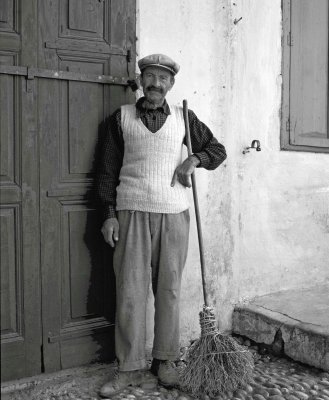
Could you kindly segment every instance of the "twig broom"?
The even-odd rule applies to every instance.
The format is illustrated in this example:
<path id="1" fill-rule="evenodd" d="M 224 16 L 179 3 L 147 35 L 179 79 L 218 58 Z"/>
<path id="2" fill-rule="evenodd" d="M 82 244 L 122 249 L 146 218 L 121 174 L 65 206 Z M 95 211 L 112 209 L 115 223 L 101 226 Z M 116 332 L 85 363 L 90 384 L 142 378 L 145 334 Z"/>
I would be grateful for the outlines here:
<path id="1" fill-rule="evenodd" d="M 191 177 L 197 228 L 199 245 L 204 305 L 200 315 L 201 337 L 198 339 L 188 348 L 186 356 L 186 366 L 181 373 L 181 388 L 194 396 L 199 397 L 205 394 L 211 397 L 219 396 L 236 389 L 249 381 L 251 377 L 253 368 L 253 356 L 249 351 L 237 343 L 232 337 L 223 334 L 218 331 L 215 316 L 214 309 L 210 306 L 205 281 L 205 260 L 199 208 L 195 177 L 194 172 Z M 188 111 L 187 100 L 183 100 L 183 109 L 188 155 L 192 155 L 192 150 L 188 118 Z"/>

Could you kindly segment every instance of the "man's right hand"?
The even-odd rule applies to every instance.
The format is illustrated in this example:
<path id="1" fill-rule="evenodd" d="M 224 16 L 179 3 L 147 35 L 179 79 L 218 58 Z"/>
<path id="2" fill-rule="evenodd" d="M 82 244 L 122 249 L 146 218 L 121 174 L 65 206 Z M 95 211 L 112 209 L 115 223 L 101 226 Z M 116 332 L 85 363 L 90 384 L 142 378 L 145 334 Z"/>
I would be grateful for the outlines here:
<path id="1" fill-rule="evenodd" d="M 117 219 L 118 218 L 109 218 L 104 221 L 101 231 L 104 237 L 104 239 L 111 247 L 115 247 L 115 242 L 119 240 L 119 223 Z"/>

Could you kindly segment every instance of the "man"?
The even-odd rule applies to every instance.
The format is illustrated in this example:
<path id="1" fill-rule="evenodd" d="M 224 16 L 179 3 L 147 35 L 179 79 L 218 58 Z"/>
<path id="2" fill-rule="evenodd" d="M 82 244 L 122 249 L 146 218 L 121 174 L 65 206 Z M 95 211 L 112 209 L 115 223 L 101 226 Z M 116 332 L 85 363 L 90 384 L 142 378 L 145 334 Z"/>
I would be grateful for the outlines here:
<path id="1" fill-rule="evenodd" d="M 105 241 L 115 248 L 113 261 L 116 280 L 117 302 L 115 336 L 115 346 L 119 367 L 115 378 L 101 388 L 101 396 L 111 396 L 129 385 L 138 384 L 142 378 L 142 371 L 146 369 L 145 348 L 145 314 L 150 275 L 155 299 L 155 325 L 151 372 L 156 375 L 162 385 L 173 386 L 178 383 L 178 375 L 173 362 L 179 356 L 179 304 L 181 277 L 187 255 L 189 226 L 189 206 L 185 188 L 191 186 L 190 177 L 196 166 L 213 170 L 226 159 L 225 149 L 213 136 L 210 130 L 189 110 L 189 121 L 193 154 L 182 162 L 182 147 L 185 142 L 185 131 L 182 108 L 177 106 L 169 106 L 164 98 L 174 84 L 179 65 L 166 55 L 154 54 L 141 59 L 138 63 L 141 73 L 141 85 L 145 94 L 136 104 L 123 106 L 111 116 L 108 134 L 104 142 L 97 183 L 98 193 L 104 209 L 104 222 L 102 230 Z"/>

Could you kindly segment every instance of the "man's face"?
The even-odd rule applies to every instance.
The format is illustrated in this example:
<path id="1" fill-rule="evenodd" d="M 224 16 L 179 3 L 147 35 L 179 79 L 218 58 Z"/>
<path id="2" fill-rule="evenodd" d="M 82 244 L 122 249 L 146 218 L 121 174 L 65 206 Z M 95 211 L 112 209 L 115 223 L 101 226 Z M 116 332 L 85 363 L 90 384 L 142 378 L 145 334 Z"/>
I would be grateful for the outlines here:
<path id="1" fill-rule="evenodd" d="M 162 104 L 167 93 L 172 87 L 174 83 L 174 79 L 171 73 L 164 69 L 156 67 L 147 67 L 143 72 L 141 79 L 141 84 L 143 88 L 144 95 L 149 102 L 153 104 Z"/>

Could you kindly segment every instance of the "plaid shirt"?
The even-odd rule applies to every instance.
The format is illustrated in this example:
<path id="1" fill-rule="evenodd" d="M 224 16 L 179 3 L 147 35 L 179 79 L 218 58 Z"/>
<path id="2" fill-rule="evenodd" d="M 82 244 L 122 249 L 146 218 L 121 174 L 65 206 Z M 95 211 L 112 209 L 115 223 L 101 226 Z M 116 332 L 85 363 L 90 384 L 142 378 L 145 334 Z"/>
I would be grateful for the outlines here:
<path id="1" fill-rule="evenodd" d="M 110 117 L 108 132 L 102 145 L 102 152 L 96 180 L 97 194 L 104 212 L 104 219 L 116 216 L 115 208 L 116 204 L 116 188 L 119 183 L 119 177 L 124 155 L 124 143 L 123 134 L 121 126 L 121 109 L 117 109 Z M 208 127 L 197 118 L 193 111 L 188 110 L 192 149 L 194 155 L 198 158 L 200 162 L 198 166 L 210 170 L 217 168 L 226 158 L 226 152 L 224 146 L 217 141 Z M 162 106 L 154 110 L 144 108 L 143 105 L 145 98 L 143 97 L 136 102 L 136 118 L 140 118 L 144 125 L 153 133 L 159 130 L 165 122 L 168 115 L 170 115 L 170 109 L 166 101 Z M 184 145 L 186 143 L 184 138 Z"/>

